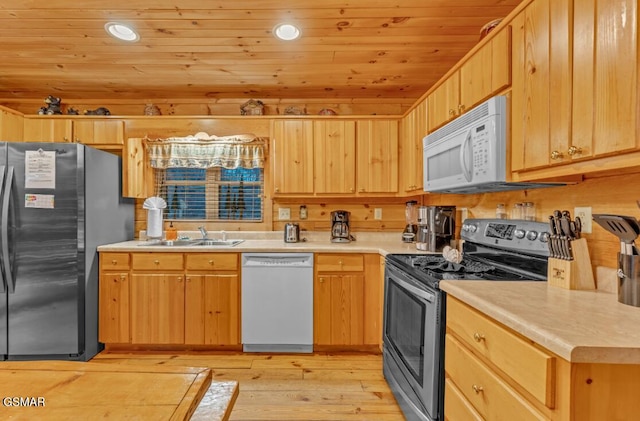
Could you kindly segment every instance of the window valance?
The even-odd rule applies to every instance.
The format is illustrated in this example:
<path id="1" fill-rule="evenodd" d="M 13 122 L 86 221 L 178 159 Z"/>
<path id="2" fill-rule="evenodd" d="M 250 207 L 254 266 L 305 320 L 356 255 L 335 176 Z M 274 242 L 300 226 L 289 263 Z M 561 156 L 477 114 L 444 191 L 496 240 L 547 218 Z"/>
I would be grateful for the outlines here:
<path id="1" fill-rule="evenodd" d="M 243 134 L 220 137 L 201 132 L 185 137 L 174 137 L 162 139 L 146 139 L 146 147 L 151 167 L 159 169 L 174 168 L 196 168 L 205 169 L 215 167 L 220 167 L 228 169 L 245 168 L 264 168 L 267 142 L 268 138 L 261 138 L 251 134 Z"/>

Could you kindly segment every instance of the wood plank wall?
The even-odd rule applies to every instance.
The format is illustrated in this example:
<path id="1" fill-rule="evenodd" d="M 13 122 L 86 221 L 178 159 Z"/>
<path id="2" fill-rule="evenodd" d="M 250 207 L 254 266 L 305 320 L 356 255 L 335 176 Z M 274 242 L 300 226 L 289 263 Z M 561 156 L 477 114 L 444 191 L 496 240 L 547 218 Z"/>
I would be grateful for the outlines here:
<path id="1" fill-rule="evenodd" d="M 593 213 L 606 213 L 628 215 L 640 218 L 640 210 L 635 201 L 640 199 L 640 172 L 620 175 L 592 178 L 587 178 L 581 183 L 559 187 L 508 192 L 462 195 L 428 194 L 410 198 L 397 197 L 387 198 L 351 199 L 342 198 L 324 199 L 268 199 L 273 209 L 266 213 L 267 220 L 262 226 L 253 225 L 229 224 L 224 229 L 228 231 L 239 230 L 269 230 L 282 231 L 285 221 L 279 221 L 277 217 L 279 207 L 288 207 L 291 211 L 291 221 L 300 223 L 302 229 L 330 232 L 330 214 L 332 210 L 343 209 L 352 212 L 352 223 L 354 236 L 363 231 L 384 231 L 401 233 L 405 224 L 404 208 L 407 200 L 414 199 L 425 205 L 455 205 L 458 209 L 457 227 L 459 232 L 462 208 L 467 208 L 469 217 L 490 218 L 495 217 L 495 208 L 498 203 L 504 203 L 508 209 L 512 209 L 514 203 L 528 201 L 533 202 L 536 206 L 536 220 L 545 222 L 554 209 L 567 209 L 573 214 L 574 207 L 591 206 Z M 613 235 L 594 223 L 592 234 L 583 234 L 587 241 L 593 266 L 616 267 L 620 241 Z M 136 223 L 136 232 L 146 226 L 146 213 L 142 208 L 142 199 L 137 202 Z M 306 220 L 299 220 L 299 207 L 303 204 L 307 206 L 308 216 Z M 374 220 L 373 213 L 376 207 L 382 208 L 382 221 Z M 178 229 L 194 229 L 194 223 L 176 223 Z"/>

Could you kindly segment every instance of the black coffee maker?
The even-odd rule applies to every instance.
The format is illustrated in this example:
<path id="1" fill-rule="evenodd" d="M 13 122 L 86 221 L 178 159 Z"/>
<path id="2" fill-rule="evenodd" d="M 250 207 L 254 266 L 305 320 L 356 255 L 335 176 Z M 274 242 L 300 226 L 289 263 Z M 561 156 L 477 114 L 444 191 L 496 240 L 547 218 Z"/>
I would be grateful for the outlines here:
<path id="1" fill-rule="evenodd" d="M 350 229 L 349 222 L 350 212 L 343 210 L 337 210 L 331 212 L 331 219 L 332 223 L 331 232 L 331 242 L 337 243 L 350 242 L 353 238 L 350 233 Z"/>

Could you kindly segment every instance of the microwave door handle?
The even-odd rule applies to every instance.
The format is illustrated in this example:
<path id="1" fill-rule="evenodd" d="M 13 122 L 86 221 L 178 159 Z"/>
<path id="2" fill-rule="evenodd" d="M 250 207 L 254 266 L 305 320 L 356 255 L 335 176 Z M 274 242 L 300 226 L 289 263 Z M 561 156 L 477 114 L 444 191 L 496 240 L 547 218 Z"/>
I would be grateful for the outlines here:
<path id="1" fill-rule="evenodd" d="M 472 155 L 471 146 L 471 138 L 472 134 L 471 130 L 469 130 L 465 139 L 462 146 L 460 154 L 460 160 L 461 166 L 463 170 L 463 174 L 467 182 L 470 182 L 472 179 L 472 172 L 470 167 L 466 165 L 466 161 L 465 157 L 467 156 L 467 150 Z"/>

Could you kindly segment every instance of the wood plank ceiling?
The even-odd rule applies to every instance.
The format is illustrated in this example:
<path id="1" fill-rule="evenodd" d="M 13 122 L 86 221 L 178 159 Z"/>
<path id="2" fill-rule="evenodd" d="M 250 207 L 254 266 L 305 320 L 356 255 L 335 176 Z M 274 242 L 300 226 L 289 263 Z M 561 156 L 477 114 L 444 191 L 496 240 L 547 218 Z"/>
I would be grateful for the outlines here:
<path id="1" fill-rule="evenodd" d="M 108 98 L 113 99 L 158 98 L 187 98 L 198 99 L 251 97 L 263 98 L 363 98 L 383 100 L 387 98 L 417 99 L 478 42 L 480 29 L 489 21 L 508 15 L 522 0 L 327 0 L 323 1 L 289 0 L 173 0 L 112 0 L 105 2 L 82 2 L 67 0 L 0 0 L 0 36 L 3 54 L 0 73 L 0 98 L 41 99 L 48 94 L 69 98 Z M 140 33 L 141 41 L 130 44 L 109 37 L 103 27 L 108 20 L 131 23 Z M 275 39 L 271 33 L 276 23 L 293 22 L 301 28 L 302 36 L 298 41 L 285 42 Z"/>

